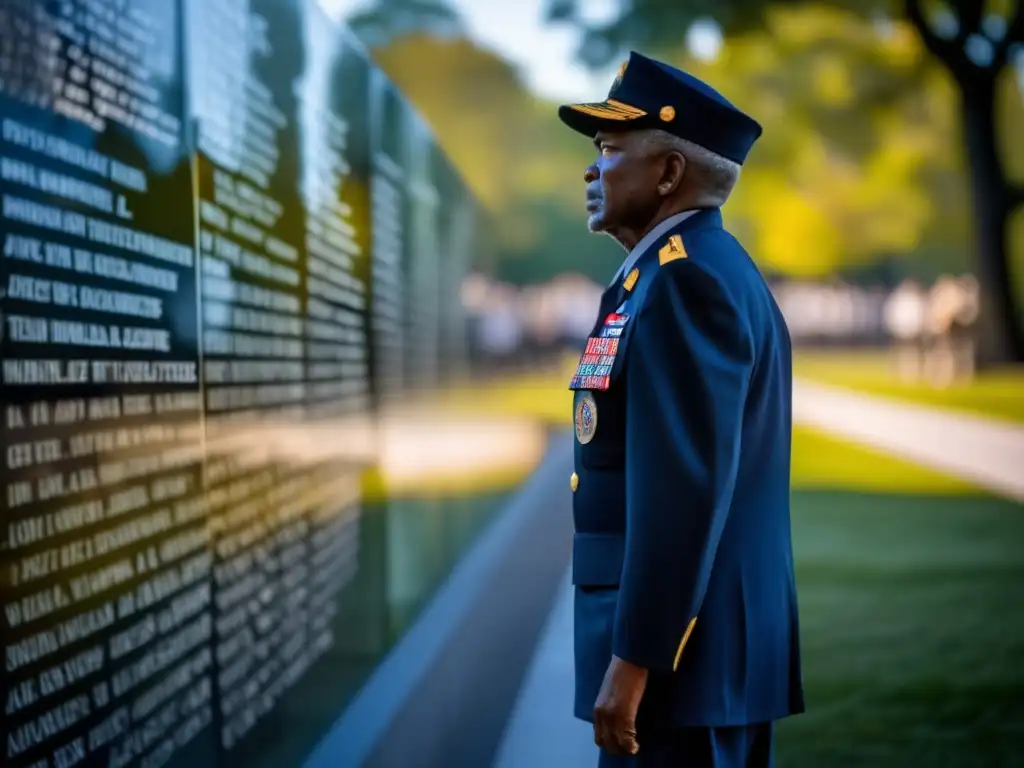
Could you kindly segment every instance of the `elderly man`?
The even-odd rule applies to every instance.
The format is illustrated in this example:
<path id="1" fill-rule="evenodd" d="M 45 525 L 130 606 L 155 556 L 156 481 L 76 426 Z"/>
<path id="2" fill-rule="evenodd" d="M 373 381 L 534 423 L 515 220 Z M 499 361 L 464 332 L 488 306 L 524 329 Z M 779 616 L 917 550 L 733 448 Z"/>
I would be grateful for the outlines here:
<path id="1" fill-rule="evenodd" d="M 791 348 L 787 327 L 765 281 L 743 247 L 723 227 L 721 211 L 762 128 L 706 84 L 666 64 L 632 52 L 603 103 L 564 105 L 558 115 L 568 126 L 592 139 L 599 155 L 585 173 L 590 230 L 610 234 L 629 254 L 603 298 L 597 320 L 573 378 L 575 433 L 573 580 L 575 585 L 576 716 L 593 722 L 602 767 L 762 768 L 773 764 L 772 721 L 804 711 L 790 524 Z"/>

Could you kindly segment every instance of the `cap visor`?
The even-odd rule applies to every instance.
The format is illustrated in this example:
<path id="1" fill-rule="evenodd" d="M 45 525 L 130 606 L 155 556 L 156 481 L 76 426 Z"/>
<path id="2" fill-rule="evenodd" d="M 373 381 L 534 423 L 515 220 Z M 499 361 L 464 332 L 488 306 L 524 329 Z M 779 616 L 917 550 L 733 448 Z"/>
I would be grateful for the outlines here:
<path id="1" fill-rule="evenodd" d="M 559 118 L 570 128 L 589 137 L 594 137 L 599 131 L 623 131 L 631 121 L 647 116 L 645 111 L 615 100 L 598 103 L 573 104 L 560 106 L 558 112 Z"/>

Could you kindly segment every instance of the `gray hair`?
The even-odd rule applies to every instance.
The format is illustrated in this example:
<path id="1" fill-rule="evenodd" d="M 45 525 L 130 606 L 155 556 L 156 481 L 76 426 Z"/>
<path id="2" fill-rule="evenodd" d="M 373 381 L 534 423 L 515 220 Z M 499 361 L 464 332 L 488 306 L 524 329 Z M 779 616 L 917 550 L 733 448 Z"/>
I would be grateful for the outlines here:
<path id="1" fill-rule="evenodd" d="M 740 176 L 740 165 L 690 141 L 680 138 L 660 129 L 651 129 L 643 140 L 646 151 L 652 154 L 657 153 L 678 152 L 687 161 L 687 174 L 692 176 L 702 205 L 721 206 L 727 201 Z"/>

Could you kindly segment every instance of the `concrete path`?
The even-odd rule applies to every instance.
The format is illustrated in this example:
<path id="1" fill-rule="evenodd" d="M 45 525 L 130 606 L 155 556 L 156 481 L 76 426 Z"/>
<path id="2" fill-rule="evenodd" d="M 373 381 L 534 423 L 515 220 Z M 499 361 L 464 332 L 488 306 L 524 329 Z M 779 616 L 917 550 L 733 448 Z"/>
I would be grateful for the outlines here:
<path id="1" fill-rule="evenodd" d="M 1005 421 L 875 397 L 799 379 L 794 384 L 794 420 L 848 440 L 869 446 L 976 484 L 996 494 L 1024 502 L 1024 426 Z"/>
<path id="2" fill-rule="evenodd" d="M 572 586 L 568 571 L 522 686 L 495 763 L 494 768 L 596 768 L 598 753 L 591 726 L 572 717 L 574 680 L 573 659 Z"/>

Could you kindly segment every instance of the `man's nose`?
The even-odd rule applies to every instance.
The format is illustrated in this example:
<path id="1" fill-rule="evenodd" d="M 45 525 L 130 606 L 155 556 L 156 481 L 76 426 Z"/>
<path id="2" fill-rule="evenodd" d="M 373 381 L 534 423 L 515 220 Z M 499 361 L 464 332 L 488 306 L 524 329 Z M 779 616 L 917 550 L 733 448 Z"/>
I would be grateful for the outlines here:
<path id="1" fill-rule="evenodd" d="M 591 183 L 599 178 L 599 173 L 595 163 L 587 167 L 584 173 L 584 179 L 587 184 Z"/>

